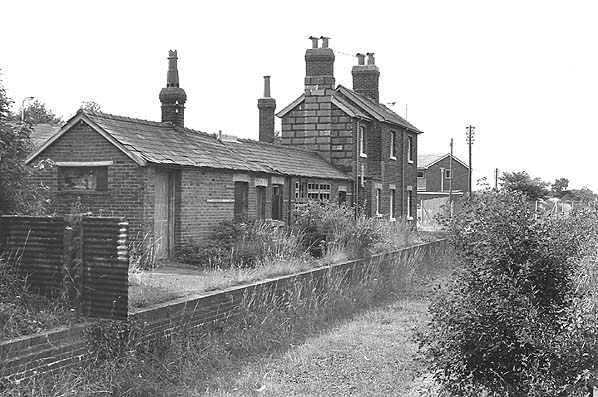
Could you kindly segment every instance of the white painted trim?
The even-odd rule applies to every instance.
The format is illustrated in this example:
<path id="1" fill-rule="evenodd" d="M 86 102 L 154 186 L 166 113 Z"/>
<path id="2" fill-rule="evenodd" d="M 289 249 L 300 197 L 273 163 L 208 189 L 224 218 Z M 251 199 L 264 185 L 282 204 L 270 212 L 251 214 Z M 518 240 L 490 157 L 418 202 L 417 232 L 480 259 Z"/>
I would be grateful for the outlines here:
<path id="1" fill-rule="evenodd" d="M 256 187 L 266 187 L 268 186 L 268 182 L 267 178 L 255 178 L 254 185 Z"/>
<path id="2" fill-rule="evenodd" d="M 338 188 L 338 192 L 347 192 L 347 186 L 345 185 L 339 185 Z"/>
<path id="3" fill-rule="evenodd" d="M 54 165 L 65 167 L 81 167 L 86 166 L 90 167 L 101 166 L 107 166 L 112 165 L 115 163 L 112 161 L 85 161 L 79 162 L 57 161 Z"/>
<path id="4" fill-rule="evenodd" d="M 389 184 L 389 190 L 396 190 L 396 185 L 394 184 Z"/>

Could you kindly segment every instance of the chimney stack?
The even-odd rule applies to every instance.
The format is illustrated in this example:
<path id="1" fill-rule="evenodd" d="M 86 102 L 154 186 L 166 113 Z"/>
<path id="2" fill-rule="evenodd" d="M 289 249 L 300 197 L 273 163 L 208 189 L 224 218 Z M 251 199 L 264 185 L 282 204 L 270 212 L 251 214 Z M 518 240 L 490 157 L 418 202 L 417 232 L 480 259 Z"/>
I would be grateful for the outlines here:
<path id="1" fill-rule="evenodd" d="M 168 58 L 167 85 L 160 91 L 159 98 L 161 102 L 162 118 L 162 122 L 170 122 L 179 127 L 184 127 L 184 105 L 186 101 L 186 94 L 184 90 L 179 87 L 179 80 L 177 62 L 178 58 L 176 49 L 175 51 L 170 50 Z"/>
<path id="2" fill-rule="evenodd" d="M 270 76 L 264 76 L 264 97 L 259 99 L 258 98 L 259 120 L 259 141 L 273 143 L 275 134 L 275 115 L 276 101 L 270 97 Z"/>
<path id="3" fill-rule="evenodd" d="M 353 83 L 353 90 L 371 99 L 377 103 L 379 102 L 379 79 L 380 73 L 378 68 L 375 63 L 374 53 L 367 53 L 367 65 L 365 64 L 365 55 L 361 54 L 356 54 L 359 63 L 352 68 Z"/>
<path id="4" fill-rule="evenodd" d="M 334 89 L 335 82 L 334 73 L 334 65 L 335 55 L 331 48 L 328 48 L 329 38 L 322 36 L 319 38 L 312 36 L 308 38 L 312 41 L 312 48 L 306 50 L 305 56 L 306 66 L 306 70 L 305 85 L 306 95 L 325 95 L 330 94 L 330 90 Z M 322 40 L 322 48 L 318 47 L 319 40 Z"/>

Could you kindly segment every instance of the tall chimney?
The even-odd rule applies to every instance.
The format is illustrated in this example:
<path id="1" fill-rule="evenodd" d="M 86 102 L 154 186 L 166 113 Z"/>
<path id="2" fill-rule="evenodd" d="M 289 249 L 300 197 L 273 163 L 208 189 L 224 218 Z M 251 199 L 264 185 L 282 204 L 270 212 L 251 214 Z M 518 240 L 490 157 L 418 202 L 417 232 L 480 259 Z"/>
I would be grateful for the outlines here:
<path id="1" fill-rule="evenodd" d="M 275 116 L 276 100 L 270 97 L 270 76 L 264 76 L 264 97 L 259 99 L 257 104 L 259 111 L 259 141 L 272 143 L 274 140 L 275 132 L 274 134 L 275 126 Z"/>
<path id="2" fill-rule="evenodd" d="M 179 80 L 177 64 L 177 51 L 170 50 L 168 58 L 167 85 L 160 92 L 159 97 L 161 104 L 162 122 L 170 122 L 179 127 L 184 127 L 184 105 L 186 101 L 186 94 L 184 90 L 179 87 Z"/>
<path id="3" fill-rule="evenodd" d="M 377 103 L 379 102 L 379 79 L 380 73 L 378 68 L 375 63 L 374 53 L 367 53 L 367 64 L 365 64 L 365 56 L 362 54 L 357 54 L 358 64 L 352 67 L 353 85 L 353 90 L 368 97 Z"/>
<path id="4" fill-rule="evenodd" d="M 305 86 L 306 94 L 320 95 L 326 95 L 331 93 L 324 91 L 334 89 L 335 82 L 334 73 L 334 65 L 335 55 L 331 48 L 328 48 L 329 38 L 323 36 L 319 38 L 313 36 L 308 39 L 312 40 L 312 48 L 307 49 L 305 54 L 306 68 Z M 318 40 L 322 40 L 322 47 L 318 47 Z"/>

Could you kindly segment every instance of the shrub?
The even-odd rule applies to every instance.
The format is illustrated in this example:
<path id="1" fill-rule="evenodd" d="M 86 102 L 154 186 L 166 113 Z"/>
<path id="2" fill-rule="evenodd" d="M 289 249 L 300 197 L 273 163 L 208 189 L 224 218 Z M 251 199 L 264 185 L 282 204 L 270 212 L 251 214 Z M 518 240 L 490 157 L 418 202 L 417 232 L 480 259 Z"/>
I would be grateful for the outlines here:
<path id="1" fill-rule="evenodd" d="M 211 268 L 252 267 L 264 261 L 286 259 L 293 257 L 298 257 L 302 255 L 300 242 L 302 238 L 301 232 L 294 230 L 285 230 L 275 223 L 260 221 L 245 223 L 226 221 L 220 224 L 206 241 L 199 244 L 189 243 L 180 250 L 178 256 L 183 262 Z"/>
<path id="2" fill-rule="evenodd" d="M 364 215 L 362 210 L 356 217 L 355 208 L 344 204 L 339 205 L 325 201 L 310 201 L 295 212 L 296 217 L 295 226 L 304 232 L 303 246 L 313 257 L 321 257 L 331 251 L 344 251 L 349 258 L 361 257 L 371 252 L 375 245 L 383 239 L 380 221 Z"/>
<path id="3" fill-rule="evenodd" d="M 488 191 L 478 196 L 447 222 L 451 242 L 457 249 L 462 265 L 449 285 L 439 291 L 430 307 L 432 320 L 421 340 L 430 357 L 430 367 L 439 383 L 452 395 L 498 395 L 521 396 L 569 395 L 583 391 L 584 383 L 598 363 L 598 328 L 595 316 L 591 322 L 582 310 L 583 294 L 577 282 L 583 248 L 589 246 L 583 241 L 598 230 L 598 211 L 587 210 L 568 219 L 536 219 L 522 194 Z"/>

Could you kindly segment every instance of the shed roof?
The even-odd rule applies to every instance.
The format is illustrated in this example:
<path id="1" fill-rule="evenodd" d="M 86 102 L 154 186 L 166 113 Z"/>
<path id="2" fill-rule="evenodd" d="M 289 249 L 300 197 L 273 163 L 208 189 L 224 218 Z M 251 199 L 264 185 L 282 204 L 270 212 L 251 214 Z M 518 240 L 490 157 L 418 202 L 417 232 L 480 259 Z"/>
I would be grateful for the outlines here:
<path id="1" fill-rule="evenodd" d="M 81 109 L 60 131 L 47 141 L 28 158 L 28 162 L 32 160 L 78 122 L 83 120 L 138 164 L 143 166 L 148 164 L 205 167 L 246 172 L 259 172 L 336 179 L 350 179 L 347 175 L 330 165 L 316 154 L 312 152 L 249 140 L 219 140 L 216 135 L 186 128 L 178 127 L 169 122 L 155 122 Z"/>

